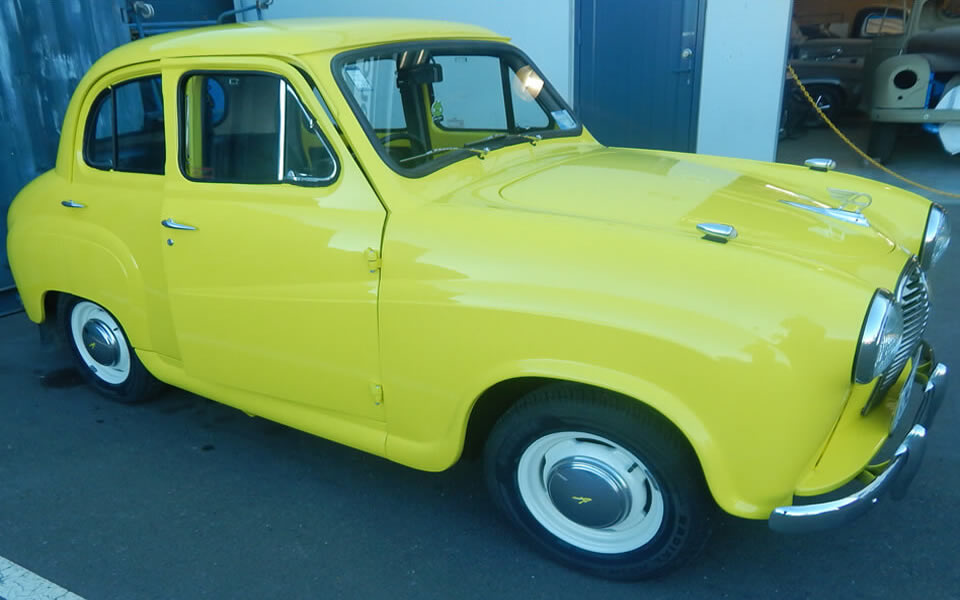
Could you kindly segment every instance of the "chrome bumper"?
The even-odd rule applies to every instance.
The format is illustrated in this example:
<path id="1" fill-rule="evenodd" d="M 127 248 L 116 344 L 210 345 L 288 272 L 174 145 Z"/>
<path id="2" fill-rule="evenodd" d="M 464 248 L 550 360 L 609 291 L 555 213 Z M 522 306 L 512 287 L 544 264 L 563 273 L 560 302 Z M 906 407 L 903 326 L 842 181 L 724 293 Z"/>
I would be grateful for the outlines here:
<path id="1" fill-rule="evenodd" d="M 902 498 L 918 470 L 925 451 L 927 431 L 935 417 L 946 393 L 947 367 L 941 363 L 934 363 L 931 352 L 927 368 L 918 370 L 913 381 L 924 386 L 915 424 L 906 436 L 883 471 L 871 482 L 862 489 L 851 495 L 837 500 L 814 504 L 777 507 L 769 516 L 769 525 L 772 530 L 787 533 L 797 533 L 830 529 L 846 523 L 862 515 L 877 502 L 882 495 L 889 494 L 895 501 Z"/>

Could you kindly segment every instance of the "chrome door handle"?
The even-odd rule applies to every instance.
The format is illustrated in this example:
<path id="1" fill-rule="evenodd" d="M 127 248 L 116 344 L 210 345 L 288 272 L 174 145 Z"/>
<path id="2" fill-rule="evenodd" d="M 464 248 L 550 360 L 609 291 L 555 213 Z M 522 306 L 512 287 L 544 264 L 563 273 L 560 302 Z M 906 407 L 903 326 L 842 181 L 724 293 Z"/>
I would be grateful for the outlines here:
<path id="1" fill-rule="evenodd" d="M 197 227 L 192 226 L 178 223 L 171 218 L 167 218 L 162 221 L 162 225 L 168 228 L 179 230 L 183 230 L 192 231 L 197 230 Z"/>
<path id="2" fill-rule="evenodd" d="M 78 203 L 75 202 L 71 200 L 65 200 L 61 202 L 62 207 L 63 206 L 73 208 L 83 208 L 86 206 L 85 205 Z"/>

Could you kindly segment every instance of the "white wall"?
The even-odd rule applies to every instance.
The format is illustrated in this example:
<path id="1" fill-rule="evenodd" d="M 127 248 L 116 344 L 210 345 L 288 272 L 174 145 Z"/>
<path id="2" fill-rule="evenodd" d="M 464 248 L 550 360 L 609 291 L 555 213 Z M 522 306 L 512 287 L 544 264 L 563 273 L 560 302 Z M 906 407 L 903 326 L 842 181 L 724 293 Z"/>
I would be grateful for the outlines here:
<path id="1" fill-rule="evenodd" d="M 396 0 L 342 0 L 338 2 L 313 0 L 276 0 L 263 14 L 268 19 L 333 16 L 424 18 L 468 23 L 486 27 L 498 33 L 512 38 L 512 42 L 527 53 L 566 100 L 572 104 L 573 92 L 573 0 L 493 0 L 477 1 L 455 0 L 414 0 L 410 2 L 400 2 Z M 252 5 L 252 0 L 234 0 L 237 8 Z M 240 18 L 256 19 L 256 11 L 249 11 Z"/>
<path id="2" fill-rule="evenodd" d="M 697 152 L 770 161 L 775 159 L 784 76 L 792 0 L 708 0 L 707 5 L 698 129 Z"/>

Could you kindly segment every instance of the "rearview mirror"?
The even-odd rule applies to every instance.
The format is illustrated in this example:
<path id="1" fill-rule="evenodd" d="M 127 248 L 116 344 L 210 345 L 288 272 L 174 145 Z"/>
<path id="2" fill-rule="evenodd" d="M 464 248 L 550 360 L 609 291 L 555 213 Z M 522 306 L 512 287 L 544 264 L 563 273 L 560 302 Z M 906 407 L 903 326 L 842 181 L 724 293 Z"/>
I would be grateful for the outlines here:
<path id="1" fill-rule="evenodd" d="M 427 63 L 397 71 L 397 87 L 402 87 L 408 85 L 416 85 L 437 83 L 443 81 L 442 68 L 440 64 Z"/>

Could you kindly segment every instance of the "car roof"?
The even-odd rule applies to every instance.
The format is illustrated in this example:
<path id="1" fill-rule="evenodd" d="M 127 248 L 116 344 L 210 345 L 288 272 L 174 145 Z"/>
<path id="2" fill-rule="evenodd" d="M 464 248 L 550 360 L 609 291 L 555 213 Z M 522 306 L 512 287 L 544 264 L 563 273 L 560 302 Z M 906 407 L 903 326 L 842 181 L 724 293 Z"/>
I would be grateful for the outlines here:
<path id="1" fill-rule="evenodd" d="M 163 58 L 194 56 L 229 55 L 298 55 L 312 52 L 335 50 L 420 39 L 508 39 L 482 27 L 442 21 L 405 19 L 324 18 L 320 19 L 286 19 L 259 21 L 199 28 L 149 37 L 123 45 L 111 51 L 99 61 L 98 70 L 107 71 L 134 63 Z"/>

